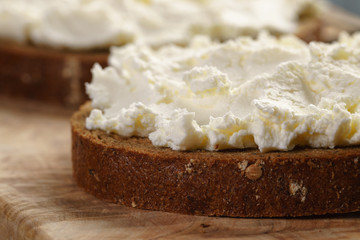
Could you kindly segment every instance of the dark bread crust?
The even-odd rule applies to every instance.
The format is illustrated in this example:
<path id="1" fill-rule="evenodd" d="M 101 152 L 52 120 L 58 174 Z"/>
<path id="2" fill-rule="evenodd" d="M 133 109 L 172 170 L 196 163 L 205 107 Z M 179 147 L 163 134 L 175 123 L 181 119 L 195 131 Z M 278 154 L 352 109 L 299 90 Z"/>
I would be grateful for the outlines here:
<path id="1" fill-rule="evenodd" d="M 85 120 L 91 108 L 88 102 L 71 118 L 72 132 L 72 158 L 75 181 L 88 192 L 103 200 L 138 208 L 190 214 L 216 216 L 253 217 L 301 216 L 360 211 L 360 147 L 354 147 L 331 149 L 300 149 L 289 152 L 281 152 L 261 153 L 256 150 L 247 150 L 212 152 L 203 151 L 181 152 L 165 148 L 155 148 L 147 138 L 125 138 L 99 130 L 88 131 L 85 127 Z"/>
<path id="2" fill-rule="evenodd" d="M 19 45 L 14 43 L 2 41 L 0 44 L 0 95 L 9 96 L 13 98 L 33 100 L 53 105 L 69 107 L 75 109 L 88 99 L 85 93 L 84 83 L 91 80 L 91 74 L 90 70 L 95 62 L 99 63 L 103 66 L 107 65 L 108 51 L 94 51 L 86 52 L 82 51 L 76 52 L 61 50 L 57 50 L 27 45 Z"/>

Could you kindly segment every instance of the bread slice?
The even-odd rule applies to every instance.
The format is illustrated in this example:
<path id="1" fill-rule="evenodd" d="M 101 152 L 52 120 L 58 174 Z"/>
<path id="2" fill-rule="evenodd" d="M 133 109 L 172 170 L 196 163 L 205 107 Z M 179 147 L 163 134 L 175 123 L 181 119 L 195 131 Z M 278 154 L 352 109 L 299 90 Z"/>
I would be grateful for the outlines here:
<path id="1" fill-rule="evenodd" d="M 198 215 L 244 217 L 270 217 L 320 215 L 331 213 L 346 213 L 360 210 L 360 147 L 328 149 L 299 149 L 288 152 L 278 152 L 262 153 L 257 150 L 237 150 L 213 152 L 205 151 L 194 151 L 184 152 L 163 148 L 154 147 L 148 139 L 135 137 L 126 138 L 99 130 L 86 130 L 85 121 L 91 109 L 91 105 L 87 102 L 71 118 L 72 133 L 72 156 L 74 176 L 79 186 L 99 198 L 111 202 L 137 208 Z"/>
<path id="2" fill-rule="evenodd" d="M 37 47 L 29 45 L 22 45 L 9 42 L 0 42 L 0 95 L 20 99 L 33 100 L 54 105 L 76 109 L 87 99 L 84 83 L 92 78 L 90 70 L 95 62 L 100 63 L 103 67 L 107 65 L 108 51 L 91 51 L 87 52 L 81 51 L 76 52 L 72 51 L 59 50 Z"/>

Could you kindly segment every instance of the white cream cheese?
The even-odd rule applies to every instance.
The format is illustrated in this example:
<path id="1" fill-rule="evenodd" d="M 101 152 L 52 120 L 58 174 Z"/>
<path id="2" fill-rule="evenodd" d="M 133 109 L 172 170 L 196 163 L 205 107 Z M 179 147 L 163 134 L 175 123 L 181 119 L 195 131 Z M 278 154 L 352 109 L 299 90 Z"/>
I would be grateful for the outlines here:
<path id="1" fill-rule="evenodd" d="M 256 35 L 260 30 L 265 29 L 279 33 L 292 33 L 297 30 L 299 14 L 306 8 L 310 6 L 320 9 L 321 1 L 301 0 L 211 0 L 179 0 L 175 1 L 163 0 L 31 0 L 1 0 L 0 5 L 0 38 L 7 38 L 23 43 L 28 41 L 34 44 L 49 46 L 55 48 L 87 49 L 104 47 L 132 42 L 147 44 L 155 47 L 170 43 L 187 44 L 193 36 L 200 33 L 222 40 L 233 38 L 242 35 Z"/>
<path id="2" fill-rule="evenodd" d="M 98 65 L 94 66 L 92 82 L 86 86 L 94 108 L 86 121 L 86 128 L 91 129 L 100 129 L 129 137 L 134 136 L 148 137 L 155 146 L 170 147 L 175 150 L 207 149 L 211 151 L 224 149 L 257 147 L 263 152 L 275 150 L 290 150 L 297 146 L 303 146 L 331 148 L 338 146 L 360 144 L 360 34 L 350 36 L 343 34 L 339 41 L 331 44 L 317 43 L 306 44 L 292 36 L 285 36 L 277 39 L 263 32 L 256 41 L 246 37 L 223 43 L 214 43 L 207 37 L 196 37 L 187 48 L 168 46 L 153 51 L 150 47 L 131 45 L 121 48 L 112 48 L 109 67 L 103 69 Z"/>

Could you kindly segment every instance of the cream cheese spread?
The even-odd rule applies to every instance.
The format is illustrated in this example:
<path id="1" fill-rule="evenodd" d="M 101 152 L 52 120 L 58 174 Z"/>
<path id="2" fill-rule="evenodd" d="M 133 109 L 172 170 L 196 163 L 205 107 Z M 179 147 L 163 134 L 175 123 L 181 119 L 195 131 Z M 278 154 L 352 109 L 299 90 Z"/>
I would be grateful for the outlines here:
<path id="1" fill-rule="evenodd" d="M 197 34 L 208 35 L 216 39 L 224 40 L 243 35 L 256 35 L 262 28 L 277 33 L 294 33 L 297 29 L 299 16 L 304 9 L 311 8 L 320 9 L 321 1 L 301 0 L 200 0 L 179 0 L 175 1 L 163 0 L 31 0 L 1 0 L 0 5 L 0 38 L 8 38 L 21 43 L 28 42 L 39 45 L 44 45 L 56 48 L 88 49 L 105 47 L 113 45 L 120 45 L 131 42 L 148 44 L 155 47 L 168 43 L 187 44 L 192 37 Z"/>
<path id="2" fill-rule="evenodd" d="M 97 65 L 92 69 L 93 79 L 86 87 L 94 108 L 86 121 L 86 128 L 91 129 L 100 129 L 128 137 L 135 136 L 148 137 L 155 146 L 169 147 L 175 150 L 185 150 L 202 149 L 213 151 L 224 149 L 258 148 L 263 152 L 276 150 L 287 151 L 297 146 L 308 146 L 316 148 L 333 148 L 337 146 L 360 144 L 360 33 L 352 36 L 343 34 L 338 42 L 330 44 L 314 42 L 308 45 L 294 36 L 284 36 L 278 39 L 262 32 L 256 40 L 245 37 L 223 43 L 212 42 L 208 37 L 196 37 L 187 48 L 172 46 L 163 47 L 157 50 L 141 45 L 129 45 L 122 48 L 113 47 L 109 58 L 110 66 L 104 69 Z"/>

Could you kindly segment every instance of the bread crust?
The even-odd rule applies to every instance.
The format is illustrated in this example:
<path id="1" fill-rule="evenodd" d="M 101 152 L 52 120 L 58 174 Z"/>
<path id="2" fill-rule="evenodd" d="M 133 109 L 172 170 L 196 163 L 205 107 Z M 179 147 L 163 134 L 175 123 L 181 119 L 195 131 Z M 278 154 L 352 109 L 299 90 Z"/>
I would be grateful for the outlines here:
<path id="1" fill-rule="evenodd" d="M 0 95 L 20 99 L 33 100 L 54 105 L 70 108 L 77 109 L 82 103 L 88 99 L 85 93 L 85 88 L 84 83 L 91 79 L 91 68 L 96 61 L 103 66 L 107 65 L 108 51 L 91 51 L 87 52 L 83 51 L 73 52 L 75 51 L 58 50 L 28 45 L 21 45 L 10 42 L 0 41 Z"/>
<path id="2" fill-rule="evenodd" d="M 126 138 L 99 130 L 86 130 L 85 121 L 91 108 L 88 102 L 71 118 L 72 134 L 72 157 L 74 177 L 78 185 L 97 197 L 106 201 L 143 209 L 156 210 L 196 215 L 243 217 L 266 217 L 303 216 L 360 211 L 360 150 L 359 146 L 333 149 L 298 149 L 288 152 L 278 152 L 262 153 L 257 150 L 237 150 L 213 152 L 205 151 L 195 151 L 185 152 L 162 148 L 154 147 L 148 139 L 135 137 Z"/>

